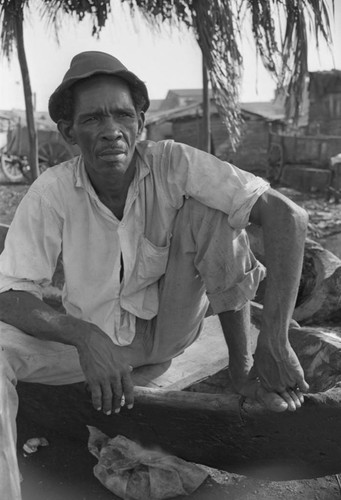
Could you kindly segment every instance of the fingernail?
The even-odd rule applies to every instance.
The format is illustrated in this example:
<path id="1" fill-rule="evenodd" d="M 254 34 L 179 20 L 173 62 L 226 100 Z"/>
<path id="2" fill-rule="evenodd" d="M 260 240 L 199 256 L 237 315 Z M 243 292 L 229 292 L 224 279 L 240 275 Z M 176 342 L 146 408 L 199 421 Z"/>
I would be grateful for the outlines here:
<path id="1" fill-rule="evenodd" d="M 101 407 L 97 407 L 96 410 L 99 411 L 101 410 Z"/>
<path id="2" fill-rule="evenodd" d="M 132 409 L 133 408 L 133 404 L 128 404 L 127 407 L 128 409 Z"/>
<path id="3" fill-rule="evenodd" d="M 117 408 L 114 410 L 117 415 L 120 411 L 120 408 Z"/>

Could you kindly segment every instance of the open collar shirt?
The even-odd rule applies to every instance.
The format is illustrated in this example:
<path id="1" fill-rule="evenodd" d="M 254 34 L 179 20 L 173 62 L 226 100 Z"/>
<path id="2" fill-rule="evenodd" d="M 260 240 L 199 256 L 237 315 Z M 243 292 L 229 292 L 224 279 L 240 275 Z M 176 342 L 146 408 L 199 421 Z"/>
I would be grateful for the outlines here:
<path id="1" fill-rule="evenodd" d="M 42 286 L 51 282 L 58 256 L 62 252 L 65 281 L 63 292 L 63 303 L 67 313 L 97 325 L 119 345 L 129 345 L 135 336 L 135 318 L 151 319 L 158 313 L 158 281 L 166 269 L 174 220 L 186 197 L 192 197 L 208 206 L 226 212 L 231 227 L 240 229 L 247 225 L 251 208 L 260 195 L 268 189 L 269 184 L 264 180 L 194 148 L 168 140 L 159 142 L 143 141 L 137 144 L 137 159 L 135 176 L 129 188 L 122 220 L 118 219 L 99 199 L 88 178 L 81 156 L 49 169 L 33 183 L 17 210 L 6 239 L 5 248 L 0 257 L 0 293 L 9 290 L 26 290 L 42 299 Z M 124 263 L 124 279 L 120 281 L 121 255 Z"/>

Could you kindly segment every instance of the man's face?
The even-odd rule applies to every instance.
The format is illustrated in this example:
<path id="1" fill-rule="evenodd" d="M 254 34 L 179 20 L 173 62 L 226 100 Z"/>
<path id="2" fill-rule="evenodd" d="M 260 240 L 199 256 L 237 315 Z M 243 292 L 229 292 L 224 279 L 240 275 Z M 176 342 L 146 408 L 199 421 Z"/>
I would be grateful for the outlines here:
<path id="1" fill-rule="evenodd" d="M 94 175 L 107 178 L 119 176 L 125 173 L 131 163 L 138 134 L 142 131 L 144 121 L 142 112 L 136 112 L 128 85 L 122 79 L 108 75 L 98 75 L 77 84 L 74 89 L 74 110 L 73 123 L 70 130 L 73 140 L 79 147 L 83 155 L 85 166 L 90 178 Z"/>

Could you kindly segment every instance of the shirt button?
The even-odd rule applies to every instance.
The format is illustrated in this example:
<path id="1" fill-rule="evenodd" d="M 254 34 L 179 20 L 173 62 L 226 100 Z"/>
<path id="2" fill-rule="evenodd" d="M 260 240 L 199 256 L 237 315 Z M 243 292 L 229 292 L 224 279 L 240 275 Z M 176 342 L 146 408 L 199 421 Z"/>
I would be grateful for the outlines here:
<path id="1" fill-rule="evenodd" d="M 123 222 L 121 222 L 120 225 L 121 227 L 125 227 L 125 223 Z"/>

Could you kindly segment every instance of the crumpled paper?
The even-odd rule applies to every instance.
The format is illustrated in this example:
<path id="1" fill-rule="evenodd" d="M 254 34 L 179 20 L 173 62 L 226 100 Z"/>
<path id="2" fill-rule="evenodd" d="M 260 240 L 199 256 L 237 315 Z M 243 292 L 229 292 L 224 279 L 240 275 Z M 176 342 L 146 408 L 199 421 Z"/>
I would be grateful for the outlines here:
<path id="1" fill-rule="evenodd" d="M 110 438 L 94 427 L 88 426 L 90 434 L 88 444 L 89 451 L 99 459 L 93 470 L 95 477 L 108 489 L 116 495 L 126 500 L 159 500 L 174 497 L 180 495 L 189 495 L 199 487 L 209 474 L 204 469 L 193 463 L 187 462 L 174 456 L 168 455 L 161 451 L 149 450 L 121 435 Z"/>

